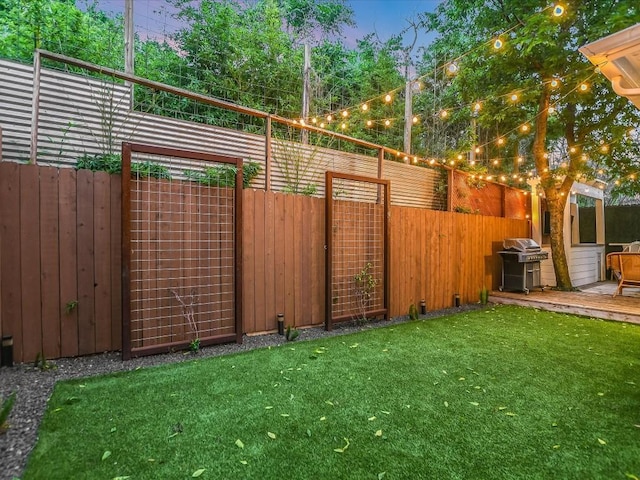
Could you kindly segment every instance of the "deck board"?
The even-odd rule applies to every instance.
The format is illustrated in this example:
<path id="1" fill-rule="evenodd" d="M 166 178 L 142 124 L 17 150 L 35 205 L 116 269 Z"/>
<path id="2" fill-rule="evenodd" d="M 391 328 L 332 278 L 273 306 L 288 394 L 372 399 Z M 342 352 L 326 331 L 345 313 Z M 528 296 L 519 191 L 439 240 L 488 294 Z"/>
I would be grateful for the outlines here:
<path id="1" fill-rule="evenodd" d="M 603 319 L 640 324 L 640 289 L 625 288 L 624 295 L 612 296 L 615 286 L 614 282 L 603 282 L 586 287 L 583 287 L 582 291 L 564 292 L 547 289 L 543 291 L 533 289 L 527 296 L 523 293 L 491 291 L 489 302 L 505 304 L 512 304 L 537 308 L 544 310 L 585 316 Z"/>

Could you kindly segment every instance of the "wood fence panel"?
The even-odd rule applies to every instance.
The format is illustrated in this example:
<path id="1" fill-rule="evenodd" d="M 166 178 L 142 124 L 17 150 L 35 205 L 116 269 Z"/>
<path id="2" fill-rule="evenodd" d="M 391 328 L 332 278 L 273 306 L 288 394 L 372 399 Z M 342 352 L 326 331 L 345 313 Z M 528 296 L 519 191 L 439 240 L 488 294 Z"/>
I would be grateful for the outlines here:
<path id="1" fill-rule="evenodd" d="M 30 360 L 34 359 L 42 350 L 41 286 L 40 281 L 41 274 L 40 263 L 39 200 L 39 168 L 34 165 L 27 165 L 21 169 L 20 178 L 20 240 L 22 251 L 20 266 L 21 270 L 22 320 L 22 339 L 33 339 L 33 341 L 23 341 L 23 358 Z"/>
<path id="2" fill-rule="evenodd" d="M 275 311 L 276 315 L 280 313 L 284 314 L 286 306 L 286 280 L 285 257 L 289 248 L 285 230 L 285 220 L 286 216 L 285 209 L 285 202 L 286 196 L 281 194 L 274 194 L 274 244 L 275 250 L 274 261 L 275 305 Z"/>
<path id="3" fill-rule="evenodd" d="M 95 353 L 95 322 L 94 313 L 95 309 L 94 292 L 94 239 L 93 214 L 94 209 L 93 186 L 93 172 L 86 170 L 78 170 L 77 175 L 77 241 L 78 271 L 77 275 L 78 287 L 78 346 L 80 355 Z"/>
<path id="4" fill-rule="evenodd" d="M 275 200 L 274 195 L 270 192 L 266 192 L 264 204 L 265 233 L 264 242 L 265 276 L 265 314 L 264 327 L 265 331 L 272 330 L 277 315 L 276 306 L 276 298 L 275 269 L 277 260 L 274 253 L 275 214 Z"/>
<path id="5" fill-rule="evenodd" d="M 285 305 L 284 316 L 286 324 L 295 325 L 295 255 L 295 232 L 297 228 L 295 216 L 295 204 L 296 197 L 293 195 L 284 195 L 285 229 L 285 250 L 284 254 L 285 272 Z"/>
<path id="6" fill-rule="evenodd" d="M 95 172 L 94 177 L 94 297 L 95 349 L 99 352 L 112 350 L 111 338 L 112 336 L 111 327 L 112 318 L 111 313 L 111 263 L 110 250 L 111 237 L 110 226 L 111 214 L 110 189 L 110 175 L 105 172 Z"/>
<path id="7" fill-rule="evenodd" d="M 122 236 L 121 229 L 121 179 L 119 175 L 111 175 L 110 194 L 111 211 L 110 220 L 110 242 L 111 272 L 111 345 L 114 350 L 121 350 L 122 328 L 122 297 L 121 254 L 122 250 L 121 245 Z"/>
<path id="8" fill-rule="evenodd" d="M 267 331 L 266 321 L 265 298 L 265 192 L 257 189 L 254 193 L 254 217 L 255 221 L 254 240 L 254 274 L 253 283 L 250 287 L 253 292 L 254 302 L 255 328 L 259 331 Z"/>
<path id="9" fill-rule="evenodd" d="M 77 356 L 79 352 L 78 335 L 78 290 L 77 221 L 77 172 L 72 169 L 60 169 L 58 178 L 59 182 L 59 234 L 60 254 L 59 258 L 60 270 L 60 303 L 62 311 L 61 318 L 61 356 L 66 357 Z"/>
<path id="10" fill-rule="evenodd" d="M 0 234 L 2 238 L 0 245 L 0 281 L 2 298 L 0 303 L 2 307 L 2 336 L 11 335 L 13 339 L 14 360 L 21 361 L 23 353 L 21 272 L 20 265 L 21 261 L 20 202 L 20 174 L 22 167 L 15 163 L 0 162 Z"/>
<path id="11" fill-rule="evenodd" d="M 312 207 L 310 215 L 312 221 L 311 228 L 312 236 L 310 242 L 310 246 L 313 250 L 312 256 L 311 271 L 312 278 L 311 281 L 312 307 L 311 316 L 311 324 L 316 325 L 322 325 L 325 320 L 325 283 L 324 279 L 325 271 L 325 237 L 324 233 L 325 223 L 325 216 L 324 203 L 323 199 L 317 199 L 313 198 L 311 203 Z"/>
<path id="12" fill-rule="evenodd" d="M 60 269 L 59 260 L 60 256 L 59 229 L 60 222 L 58 206 L 59 202 L 59 182 L 57 169 L 40 169 L 40 245 L 41 273 L 41 308 L 43 347 L 43 353 L 48 358 L 56 358 L 61 356 L 61 317 L 62 311 L 60 303 Z"/>
<path id="13" fill-rule="evenodd" d="M 105 174 L 1 162 L 0 167 L 0 302 L 2 335 L 13 335 L 15 361 L 31 361 L 42 349 L 47 357 L 72 356 L 120 348 L 121 324 L 120 178 Z M 286 325 L 307 326 L 323 324 L 325 313 L 324 199 L 245 189 L 244 194 L 244 332 L 255 333 L 277 330 L 276 313 L 284 313 Z M 527 237 L 529 229 L 528 221 L 395 206 L 391 208 L 390 278 L 386 279 L 391 286 L 390 316 L 407 315 L 409 306 L 425 299 L 429 311 L 452 306 L 454 293 L 460 293 L 462 303 L 477 302 L 480 287 L 497 288 L 501 279 L 500 251 L 504 237 Z M 140 198 L 141 210 L 135 215 L 151 218 L 162 203 L 165 207 L 161 218 L 168 229 L 158 226 L 143 233 L 149 242 L 168 242 L 170 251 L 181 251 L 189 240 L 194 247 L 206 248 L 217 239 L 207 237 L 194 220 L 198 213 L 193 203 L 203 187 L 145 179 Z M 143 260 L 164 270 L 174 271 L 174 278 L 182 285 L 188 278 L 189 269 L 203 268 L 227 274 L 230 267 L 223 259 L 204 265 L 149 253 Z M 159 325 L 159 333 L 182 336 L 189 332 L 177 303 L 160 301 L 159 316 L 170 320 Z M 345 240 L 352 239 L 356 225 L 348 213 L 340 227 Z M 373 244 L 351 252 L 357 265 L 367 259 Z M 223 219 L 228 213 L 203 205 L 200 214 Z M 152 287 L 139 278 L 138 288 Z M 216 315 L 214 311 L 210 328 L 216 328 Z M 214 286 L 209 294 L 215 298 L 219 292 Z M 229 302 L 221 298 L 221 308 L 227 308 Z M 162 201 L 165 195 L 171 198 L 168 205 Z"/>
<path id="14" fill-rule="evenodd" d="M 244 270 L 243 281 L 243 325 L 244 333 L 250 333 L 257 332 L 255 321 L 255 298 L 253 294 L 253 283 L 255 276 L 255 237 L 254 212 L 253 191 L 245 189 L 243 193 L 243 266 Z"/>

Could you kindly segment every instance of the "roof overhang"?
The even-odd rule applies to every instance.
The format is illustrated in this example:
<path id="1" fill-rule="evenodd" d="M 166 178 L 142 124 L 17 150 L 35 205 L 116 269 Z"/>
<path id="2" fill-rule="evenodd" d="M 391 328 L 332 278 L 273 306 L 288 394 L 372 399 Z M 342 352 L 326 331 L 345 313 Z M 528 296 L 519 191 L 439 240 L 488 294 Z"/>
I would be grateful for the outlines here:
<path id="1" fill-rule="evenodd" d="M 600 70 L 611 82 L 613 89 L 616 93 L 629 99 L 636 107 L 640 108 L 640 24 L 628 28 L 581 47 L 579 51 L 588 58 L 590 62 L 597 66 Z"/>

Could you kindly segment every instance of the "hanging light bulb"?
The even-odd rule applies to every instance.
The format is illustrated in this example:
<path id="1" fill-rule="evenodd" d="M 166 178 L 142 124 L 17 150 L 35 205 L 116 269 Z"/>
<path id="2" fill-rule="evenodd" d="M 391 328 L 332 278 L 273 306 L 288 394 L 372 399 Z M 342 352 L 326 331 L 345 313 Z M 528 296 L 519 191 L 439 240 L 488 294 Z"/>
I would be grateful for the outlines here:
<path id="1" fill-rule="evenodd" d="M 570 149 L 570 153 L 576 153 L 577 150 L 576 147 L 571 147 Z"/>
<path id="2" fill-rule="evenodd" d="M 504 181 L 508 180 L 506 178 L 506 176 L 502 175 L 500 178 L 500 180 L 504 182 Z"/>
<path id="3" fill-rule="evenodd" d="M 602 153 L 608 153 L 609 149 L 609 146 L 605 144 L 606 145 L 602 145 L 600 149 Z"/>
<path id="4" fill-rule="evenodd" d="M 493 162 L 493 164 L 494 166 L 498 166 L 499 164 L 499 160 L 495 159 Z"/>
<path id="5" fill-rule="evenodd" d="M 387 103 L 391 102 L 392 98 L 391 94 L 387 94 L 385 97 L 385 102 Z"/>
<path id="6" fill-rule="evenodd" d="M 371 120 L 367 120 L 366 125 L 369 127 L 371 127 L 373 123 Z"/>
<path id="7" fill-rule="evenodd" d="M 457 159 L 461 161 L 463 158 L 464 157 L 460 154 L 458 154 L 457 157 Z"/>
<path id="8" fill-rule="evenodd" d="M 562 16 L 565 12 L 565 7 L 560 4 L 556 5 L 555 5 L 553 9 L 553 15 L 557 17 L 558 17 Z"/>
<path id="9" fill-rule="evenodd" d="M 448 76 L 454 76 L 458 74 L 459 70 L 459 68 L 456 62 L 450 62 L 445 66 L 445 70 Z"/>
<path id="10" fill-rule="evenodd" d="M 482 106 L 480 102 L 476 102 L 473 107 L 474 112 L 479 112 L 481 110 Z"/>
<path id="11" fill-rule="evenodd" d="M 414 164 L 417 164 L 418 163 L 418 159 L 417 156 L 414 156 L 413 161 Z"/>
<path id="12" fill-rule="evenodd" d="M 451 166 L 454 166 L 455 165 L 455 161 L 453 160 L 451 160 L 450 163 Z"/>
<path id="13" fill-rule="evenodd" d="M 323 129 L 325 128 L 325 123 L 323 122 L 320 123 L 320 128 L 324 128 Z"/>
<path id="14" fill-rule="evenodd" d="M 523 157 L 519 156 L 518 158 L 517 156 L 517 161 L 518 163 L 522 163 L 524 161 Z"/>
<path id="15" fill-rule="evenodd" d="M 585 92 L 588 91 L 589 87 L 589 85 L 585 82 L 581 84 L 580 83 L 579 89 L 581 92 Z"/>
<path id="16" fill-rule="evenodd" d="M 332 115 L 327 115 L 326 119 L 327 123 L 330 123 L 333 119 Z"/>
<path id="17" fill-rule="evenodd" d="M 417 116 L 413 116 L 413 119 L 412 120 L 413 124 L 417 124 L 419 120 Z"/>
<path id="18" fill-rule="evenodd" d="M 362 104 L 361 108 L 363 111 L 367 111 L 368 109 L 369 108 L 367 103 L 363 103 L 365 104 Z"/>
<path id="19" fill-rule="evenodd" d="M 549 106 L 548 111 L 549 114 L 554 114 L 556 111 L 555 107 L 553 106 Z"/>
<path id="20" fill-rule="evenodd" d="M 300 119 L 300 124 L 303 126 L 305 126 L 305 121 L 304 119 Z"/>
<path id="21" fill-rule="evenodd" d="M 523 124 L 520 128 L 520 129 L 522 133 L 526 133 L 529 132 L 530 128 L 528 124 Z"/>
<path id="22" fill-rule="evenodd" d="M 519 100 L 519 97 L 517 93 L 512 93 L 510 96 L 510 98 L 511 102 L 515 103 L 516 102 Z"/>
<path id="23" fill-rule="evenodd" d="M 311 121 L 312 121 L 313 124 L 316 124 L 317 122 L 317 118 L 315 117 L 313 117 Z"/>
<path id="24" fill-rule="evenodd" d="M 347 117 L 349 113 L 348 112 L 347 110 L 343 110 L 342 112 L 342 116 L 345 118 Z"/>
<path id="25" fill-rule="evenodd" d="M 447 110 L 441 110 L 440 115 L 440 117 L 444 119 L 448 117 L 449 114 Z"/>
<path id="26" fill-rule="evenodd" d="M 550 82 L 551 89 L 552 88 L 558 88 L 560 85 L 560 80 L 557 78 L 552 78 Z"/>
<path id="27" fill-rule="evenodd" d="M 389 127 L 391 122 L 389 122 L 391 121 L 387 119 L 386 121 L 385 119 L 384 125 L 387 127 Z"/>
<path id="28" fill-rule="evenodd" d="M 341 129 L 344 130 L 347 128 L 346 122 L 345 124 L 344 121 L 341 125 Z"/>
<path id="29" fill-rule="evenodd" d="M 476 165 L 476 161 L 474 160 L 473 160 L 469 162 L 471 166 L 475 166 Z"/>
<path id="30" fill-rule="evenodd" d="M 503 46 L 503 42 L 500 38 L 496 38 L 493 43 L 493 48 L 496 50 L 498 50 L 502 48 Z"/>
<path id="31" fill-rule="evenodd" d="M 619 180 L 615 180 L 614 183 L 617 187 L 618 186 L 620 185 L 620 181 Z"/>
<path id="32" fill-rule="evenodd" d="M 500 146 L 504 145 L 505 141 L 504 138 L 500 137 L 497 140 L 497 144 Z"/>
<path id="33" fill-rule="evenodd" d="M 433 159 L 430 159 L 429 163 L 430 165 L 434 165 L 436 162 L 436 160 L 432 158 Z"/>
<path id="34" fill-rule="evenodd" d="M 486 178 L 486 180 L 491 181 L 493 177 L 490 175 L 489 174 Z"/>
<path id="35" fill-rule="evenodd" d="M 479 153 L 481 152 L 481 148 L 480 147 L 476 147 L 475 149 L 475 153 Z"/>

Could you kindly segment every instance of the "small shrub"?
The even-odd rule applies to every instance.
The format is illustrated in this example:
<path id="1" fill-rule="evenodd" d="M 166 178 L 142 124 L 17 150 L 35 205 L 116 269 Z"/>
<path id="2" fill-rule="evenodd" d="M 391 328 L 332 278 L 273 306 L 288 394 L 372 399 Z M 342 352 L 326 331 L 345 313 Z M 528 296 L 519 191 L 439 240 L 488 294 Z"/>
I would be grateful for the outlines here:
<path id="1" fill-rule="evenodd" d="M 222 187 L 235 187 L 237 169 L 234 165 L 215 165 L 202 171 L 186 170 L 184 172 L 185 176 L 190 180 L 207 186 Z M 262 167 L 256 162 L 247 162 L 243 164 L 243 188 L 249 187 L 254 178 L 258 175 Z"/>
<path id="2" fill-rule="evenodd" d="M 292 329 L 290 325 L 286 327 L 285 335 L 285 339 L 288 341 L 293 341 L 299 336 L 300 332 L 296 329 Z"/>
<path id="3" fill-rule="evenodd" d="M 0 433 L 2 433 L 8 429 L 8 425 L 7 420 L 12 409 L 14 405 L 16 397 L 16 392 L 11 393 L 2 403 L 0 410 Z"/>
<path id="4" fill-rule="evenodd" d="M 200 350 L 200 340 L 201 339 L 197 338 L 190 342 L 189 347 L 189 351 L 195 354 L 199 352 Z"/>
<path id="5" fill-rule="evenodd" d="M 484 287 L 480 290 L 479 295 L 479 300 L 482 305 L 486 305 L 488 302 L 489 292 L 487 288 L 485 287 Z"/>
<path id="6" fill-rule="evenodd" d="M 85 154 L 77 159 L 76 169 L 87 169 L 93 171 L 104 171 L 110 174 L 119 174 L 122 170 L 121 156 L 118 154 L 101 154 L 93 155 Z M 149 177 L 163 179 L 170 179 L 171 175 L 167 167 L 153 162 L 145 161 L 147 162 L 131 162 L 131 173 L 132 177 L 142 178 Z"/>
<path id="7" fill-rule="evenodd" d="M 410 320 L 418 320 L 419 316 L 418 315 L 418 310 L 415 304 L 411 304 L 409 308 L 409 313 L 408 313 Z"/>
<path id="8" fill-rule="evenodd" d="M 357 305 L 360 315 L 359 320 L 363 322 L 367 319 L 366 314 L 373 297 L 374 291 L 378 283 L 378 281 L 371 272 L 373 265 L 369 262 L 367 262 L 361 271 L 354 275 L 354 284 L 355 294 L 357 301 Z"/>
<path id="9" fill-rule="evenodd" d="M 56 365 L 52 363 L 47 361 L 45 356 L 43 352 L 39 352 L 36 356 L 34 363 L 34 367 L 44 372 L 49 370 L 56 369 Z"/>

